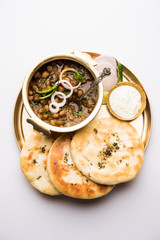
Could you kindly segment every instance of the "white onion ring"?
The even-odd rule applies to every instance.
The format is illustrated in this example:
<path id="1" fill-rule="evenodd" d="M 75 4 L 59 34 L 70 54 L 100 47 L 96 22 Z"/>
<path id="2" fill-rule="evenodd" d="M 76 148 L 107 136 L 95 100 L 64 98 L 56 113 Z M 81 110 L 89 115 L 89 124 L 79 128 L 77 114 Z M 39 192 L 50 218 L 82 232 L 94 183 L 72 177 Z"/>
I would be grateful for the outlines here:
<path id="1" fill-rule="evenodd" d="M 98 63 L 98 64 L 102 62 L 106 62 L 111 64 L 115 71 L 117 71 L 117 64 L 116 60 L 112 57 L 108 55 L 103 54 L 101 55 L 94 60 Z"/>
<path id="2" fill-rule="evenodd" d="M 118 82 L 118 78 L 116 77 L 117 73 L 117 70 L 108 62 L 100 62 L 100 64 L 99 62 L 97 66 L 95 66 L 95 67 L 97 71 L 101 74 L 104 68 L 110 68 L 111 70 L 111 75 L 113 72 L 114 77 L 115 75 L 115 80 L 116 78 Z"/>
<path id="3" fill-rule="evenodd" d="M 69 71 L 76 72 L 76 70 L 72 68 L 66 68 L 68 69 L 64 69 L 60 74 L 60 81 L 63 80 L 62 77 L 63 73 Z M 71 88 L 64 83 L 62 81 L 62 86 L 66 88 L 67 89 L 71 90 Z M 74 88 L 72 85 L 73 90 L 74 89 L 78 88 L 81 84 L 79 81 L 78 86 L 77 84 Z M 65 81 L 69 82 L 66 80 L 65 80 Z"/>
<path id="4" fill-rule="evenodd" d="M 59 106 L 55 106 L 54 103 L 51 102 L 49 105 L 49 110 L 53 113 L 57 113 L 59 110 Z M 54 109 L 53 107 L 54 105 Z"/>
<path id="5" fill-rule="evenodd" d="M 56 91 L 51 97 L 51 103 L 55 106 L 61 107 L 65 105 L 66 101 L 66 97 L 65 94 L 59 91 Z M 54 99 L 57 94 L 59 98 L 59 96 L 59 95 L 63 97 L 60 97 L 62 100 L 63 98 L 63 101 L 59 103 L 57 103 Z"/>
<path id="6" fill-rule="evenodd" d="M 70 92 L 67 96 L 66 94 L 65 97 L 68 98 L 72 95 L 73 91 L 73 87 L 71 83 L 66 80 L 61 80 L 58 82 L 62 84 L 63 82 L 65 86 L 66 86 L 65 82 L 66 83 L 69 85 L 70 89 L 66 88 L 71 91 Z M 61 98 L 61 97 L 60 96 L 60 98 Z"/>
<path id="7" fill-rule="evenodd" d="M 62 92 L 58 91 L 57 91 L 52 94 L 51 99 L 51 103 L 49 105 L 49 110 L 53 113 L 57 113 L 59 110 L 59 108 L 64 106 L 66 102 L 66 98 L 69 98 L 73 93 L 73 89 L 75 89 L 79 87 L 81 83 L 79 81 L 79 84 L 77 86 L 73 87 L 71 83 L 69 81 L 65 80 L 62 79 L 62 74 L 67 71 L 71 71 L 76 72 L 76 70 L 72 68 L 66 68 L 68 69 L 64 69 L 60 74 L 60 80 L 55 83 L 56 84 L 60 84 L 65 88 L 71 91 L 70 92 L 67 96 Z M 62 102 L 58 103 L 55 100 L 55 96 L 58 96 L 61 100 L 62 98 Z"/>

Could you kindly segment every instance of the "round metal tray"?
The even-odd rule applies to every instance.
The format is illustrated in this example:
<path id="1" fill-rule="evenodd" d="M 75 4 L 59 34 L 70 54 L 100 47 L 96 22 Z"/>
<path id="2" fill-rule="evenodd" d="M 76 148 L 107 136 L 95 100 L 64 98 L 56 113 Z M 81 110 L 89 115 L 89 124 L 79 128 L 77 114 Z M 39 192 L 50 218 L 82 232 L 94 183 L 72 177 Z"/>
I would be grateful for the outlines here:
<path id="1" fill-rule="evenodd" d="M 22 98 L 22 92 L 20 89 L 20 91 L 15 104 L 14 115 L 14 129 L 16 140 L 20 150 L 22 149 L 24 143 L 26 138 L 33 132 L 33 127 L 25 121 L 29 116 L 24 107 L 23 101 Z M 144 111 L 138 118 L 133 121 L 129 122 L 137 129 L 137 131 L 142 139 L 145 148 L 146 148 L 150 137 L 151 131 L 151 121 L 152 123 L 151 109 L 150 105 L 149 100 L 146 93 L 146 107 Z M 123 76 L 126 81 L 129 81 L 137 84 L 145 91 L 143 87 L 140 82 L 132 72 L 123 65 Z M 112 117 L 108 111 L 106 105 L 102 105 L 102 106 L 96 118 L 107 117 L 109 116 Z M 97 53 L 86 52 L 94 59 L 99 56 L 101 55 Z"/>

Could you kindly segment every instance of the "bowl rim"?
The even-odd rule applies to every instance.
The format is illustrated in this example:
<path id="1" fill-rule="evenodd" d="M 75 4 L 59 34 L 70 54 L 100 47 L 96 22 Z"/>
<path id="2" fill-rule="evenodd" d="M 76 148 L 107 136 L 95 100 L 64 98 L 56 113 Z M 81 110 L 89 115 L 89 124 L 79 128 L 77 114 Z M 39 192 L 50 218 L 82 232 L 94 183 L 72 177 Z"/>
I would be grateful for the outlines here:
<path id="1" fill-rule="evenodd" d="M 120 82 L 118 83 L 114 86 L 112 87 L 107 96 L 107 106 L 111 114 L 118 119 L 124 121 L 131 121 L 137 118 L 141 115 L 144 110 L 146 106 L 146 95 L 142 88 L 138 85 L 134 83 L 130 82 Z M 126 118 L 122 117 L 115 113 L 110 104 L 110 97 L 111 93 L 117 88 L 122 86 L 129 86 L 133 87 L 140 93 L 141 97 L 141 107 L 136 115 L 131 118 Z"/>
<path id="2" fill-rule="evenodd" d="M 59 133 L 71 132 L 75 131 L 87 125 L 98 113 L 100 109 L 102 103 L 103 97 L 103 86 L 102 81 L 98 86 L 98 99 L 94 108 L 90 115 L 84 120 L 81 122 L 75 125 L 67 127 L 57 127 L 45 122 L 37 117 L 36 115 L 33 111 L 29 103 L 28 98 L 28 87 L 31 80 L 35 72 L 41 67 L 45 64 L 55 60 L 61 59 L 66 60 L 70 60 L 78 63 L 85 67 L 91 73 L 95 80 L 99 75 L 97 71 L 94 67 L 94 66 L 84 60 L 79 58 L 75 55 L 72 53 L 65 54 L 67 53 L 64 54 L 54 54 L 46 57 L 36 63 L 27 73 L 24 79 L 22 87 L 22 96 L 25 108 L 27 112 L 33 121 L 42 128 L 52 132 L 61 132 Z"/>

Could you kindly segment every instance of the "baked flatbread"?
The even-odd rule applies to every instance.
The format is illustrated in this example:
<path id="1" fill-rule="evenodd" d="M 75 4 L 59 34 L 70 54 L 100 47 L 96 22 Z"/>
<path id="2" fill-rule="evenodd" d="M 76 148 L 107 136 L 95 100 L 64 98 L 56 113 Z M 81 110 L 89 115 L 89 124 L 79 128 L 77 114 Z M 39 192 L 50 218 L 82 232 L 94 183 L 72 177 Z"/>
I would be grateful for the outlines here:
<path id="1" fill-rule="evenodd" d="M 109 186 L 97 184 L 91 181 L 80 173 L 73 162 L 70 154 L 70 150 L 71 136 L 67 134 L 59 137 L 54 143 L 49 153 L 47 168 L 49 175 L 50 178 L 52 182 L 56 187 L 59 191 L 68 196 L 76 198 L 89 199 L 97 198 L 102 196 L 105 195 L 110 192 L 113 187 L 114 186 Z"/>
<path id="2" fill-rule="evenodd" d="M 21 169 L 25 176 L 32 185 L 35 188 L 41 192 L 47 194 L 52 195 L 56 195 L 60 194 L 50 181 L 46 168 L 47 168 L 47 160 L 49 151 L 54 141 L 53 138 L 48 137 L 40 133 L 34 132 L 36 133 L 34 133 L 28 137 L 24 144 L 21 152 L 20 161 L 20 165 Z"/>
<path id="3" fill-rule="evenodd" d="M 127 122 L 125 122 L 111 118 L 104 118 L 102 119 L 94 120 L 89 124 L 81 130 L 77 131 L 73 138 L 71 145 L 71 155 L 77 167 L 82 173 L 93 181 L 102 184 L 106 184 L 111 185 L 120 183 L 128 181 L 136 177 L 142 165 L 144 153 L 144 147 L 142 141 L 137 132 L 133 126 Z"/>

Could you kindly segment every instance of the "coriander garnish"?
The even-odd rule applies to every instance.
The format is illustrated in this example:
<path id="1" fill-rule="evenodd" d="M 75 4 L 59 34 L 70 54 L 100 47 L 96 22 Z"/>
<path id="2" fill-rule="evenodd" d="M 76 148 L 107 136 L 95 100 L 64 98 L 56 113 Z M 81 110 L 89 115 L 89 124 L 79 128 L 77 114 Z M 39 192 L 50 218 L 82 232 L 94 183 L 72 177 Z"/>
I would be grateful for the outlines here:
<path id="1" fill-rule="evenodd" d="M 43 79 L 42 81 L 43 85 L 46 81 L 46 79 Z"/>
<path id="2" fill-rule="evenodd" d="M 83 73 L 82 72 L 76 69 L 75 72 L 74 77 L 77 81 L 82 83 L 83 81 L 83 75 L 82 77 Z"/>
<path id="3" fill-rule="evenodd" d="M 38 179 L 36 180 L 38 180 L 42 177 L 40 176 L 36 178 Z"/>
<path id="4" fill-rule="evenodd" d="M 70 125 L 70 123 L 68 121 L 66 124 L 66 127 L 69 127 Z"/>
<path id="5" fill-rule="evenodd" d="M 77 185 L 77 183 L 71 183 L 72 187 L 73 186 Z"/>
<path id="6" fill-rule="evenodd" d="M 98 165 L 99 169 L 105 168 L 105 167 L 104 163 L 98 162 Z"/>
<path id="7" fill-rule="evenodd" d="M 32 162 L 34 164 L 38 163 L 37 162 L 35 158 Z"/>
<path id="8" fill-rule="evenodd" d="M 65 162 L 63 163 L 67 163 L 68 162 L 68 158 L 69 154 L 67 153 L 65 153 L 63 161 Z"/>
<path id="9" fill-rule="evenodd" d="M 66 96 L 71 92 L 67 91 L 63 93 L 66 95 Z"/>
<path id="10" fill-rule="evenodd" d="M 95 133 L 96 135 L 98 132 L 98 131 L 95 127 L 93 130 Z"/>
<path id="11" fill-rule="evenodd" d="M 82 111 L 78 111 L 80 112 L 73 112 L 75 116 L 76 115 L 81 116 L 82 115 Z"/>
<path id="12" fill-rule="evenodd" d="M 49 111 L 47 111 L 43 110 L 41 114 L 43 115 L 47 115 L 51 112 Z"/>
<path id="13" fill-rule="evenodd" d="M 103 149 L 104 150 L 100 151 L 98 156 L 102 157 L 101 158 L 101 160 L 107 160 L 107 158 L 111 157 L 113 152 L 117 152 L 117 149 L 118 151 L 120 147 L 119 147 L 117 142 L 113 142 L 115 143 L 109 145 L 108 143 L 107 145 L 105 139 L 104 142 L 106 145 Z"/>
<path id="14" fill-rule="evenodd" d="M 67 164 L 67 167 L 73 167 L 73 164 Z"/>
<path id="15" fill-rule="evenodd" d="M 46 145 L 44 146 L 41 148 L 40 148 L 43 154 L 44 152 L 45 154 L 45 149 Z"/>

